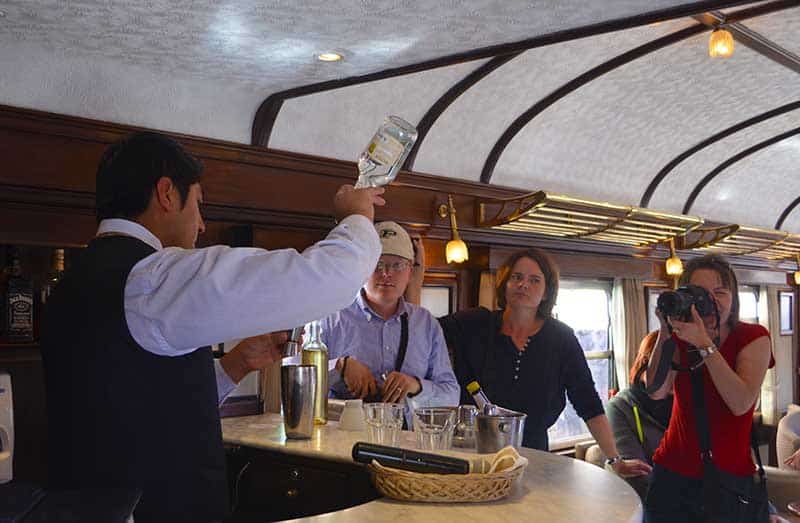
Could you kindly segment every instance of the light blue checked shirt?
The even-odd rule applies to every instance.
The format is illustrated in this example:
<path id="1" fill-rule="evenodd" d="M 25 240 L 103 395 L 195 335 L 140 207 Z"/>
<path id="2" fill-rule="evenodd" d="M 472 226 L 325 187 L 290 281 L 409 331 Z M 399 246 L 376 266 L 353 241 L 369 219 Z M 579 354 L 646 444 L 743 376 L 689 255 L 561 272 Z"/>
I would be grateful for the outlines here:
<path id="1" fill-rule="evenodd" d="M 421 380 L 422 390 L 416 397 L 406 399 L 406 418 L 411 427 L 410 411 L 415 408 L 433 406 L 458 406 L 460 394 L 459 386 L 453 372 L 442 330 L 438 322 L 428 310 L 406 302 L 401 297 L 397 311 L 387 321 L 371 309 L 364 298 L 362 290 L 350 306 L 322 320 L 322 337 L 328 348 L 330 359 L 349 356 L 364 364 L 371 370 L 379 385 L 384 385 L 380 375 L 394 371 L 400 343 L 401 333 L 400 314 L 408 313 L 409 335 L 406 356 L 400 371 Z M 331 396 L 337 398 L 352 398 L 337 370 L 331 371 L 329 378 Z"/>

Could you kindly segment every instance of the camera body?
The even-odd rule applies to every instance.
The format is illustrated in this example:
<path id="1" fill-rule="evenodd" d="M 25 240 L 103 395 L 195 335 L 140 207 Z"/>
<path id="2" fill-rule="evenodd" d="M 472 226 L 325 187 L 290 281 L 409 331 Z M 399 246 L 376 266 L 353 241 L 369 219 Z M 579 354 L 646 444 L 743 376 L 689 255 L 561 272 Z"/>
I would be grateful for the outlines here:
<path id="1" fill-rule="evenodd" d="M 674 291 L 665 291 L 658 296 L 656 308 L 666 317 L 673 318 L 685 322 L 692 322 L 691 306 L 694 305 L 699 315 L 702 317 L 710 316 L 716 312 L 716 303 L 709 293 L 702 287 L 695 285 L 687 285 L 681 287 Z"/>

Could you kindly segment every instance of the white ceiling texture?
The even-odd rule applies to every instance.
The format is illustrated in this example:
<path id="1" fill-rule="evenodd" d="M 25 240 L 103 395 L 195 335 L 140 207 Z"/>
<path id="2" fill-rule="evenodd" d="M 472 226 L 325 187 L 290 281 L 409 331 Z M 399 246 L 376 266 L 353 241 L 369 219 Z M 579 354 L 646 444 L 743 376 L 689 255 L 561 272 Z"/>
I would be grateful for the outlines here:
<path id="1" fill-rule="evenodd" d="M 501 53 L 520 52 L 446 104 L 420 143 L 413 165 L 415 171 L 530 190 L 540 190 L 700 216 L 712 221 L 774 228 L 784 213 L 780 229 L 800 234 L 800 207 L 791 207 L 800 195 L 800 135 L 791 132 L 800 128 L 800 2 L 774 0 L 747 4 L 733 1 L 619 0 L 588 2 L 581 0 L 221 0 L 0 0 L 0 103 L 248 143 L 258 107 L 271 99 L 275 117 L 259 145 L 353 161 L 386 114 L 398 114 L 416 125 L 447 91 Z M 737 21 L 755 44 L 737 40 L 736 53 L 729 59 L 710 59 L 707 52 L 708 31 L 695 16 L 709 11 L 718 19 L 758 7 L 770 12 Z M 408 73 L 365 82 L 347 80 L 397 69 Z M 340 63 L 320 63 L 315 55 L 333 49 L 345 57 Z M 418 66 L 434 60 L 439 67 Z"/>

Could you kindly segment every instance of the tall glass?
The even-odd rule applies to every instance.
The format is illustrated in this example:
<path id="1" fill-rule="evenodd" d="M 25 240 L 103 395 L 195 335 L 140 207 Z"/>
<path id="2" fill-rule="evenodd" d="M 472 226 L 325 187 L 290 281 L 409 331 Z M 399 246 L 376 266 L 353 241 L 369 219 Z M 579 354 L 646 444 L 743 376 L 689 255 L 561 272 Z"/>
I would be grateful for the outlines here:
<path id="1" fill-rule="evenodd" d="M 359 176 L 355 188 L 376 187 L 386 185 L 395 179 L 402 165 L 409 153 L 418 135 L 417 129 L 408 122 L 397 116 L 387 116 L 384 121 L 358 159 Z"/>

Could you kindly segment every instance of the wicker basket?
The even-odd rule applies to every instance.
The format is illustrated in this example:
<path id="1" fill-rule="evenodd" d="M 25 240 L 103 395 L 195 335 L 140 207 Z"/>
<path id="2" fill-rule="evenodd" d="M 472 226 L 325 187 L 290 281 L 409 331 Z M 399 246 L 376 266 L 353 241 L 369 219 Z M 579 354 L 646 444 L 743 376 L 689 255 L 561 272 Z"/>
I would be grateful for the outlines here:
<path id="1" fill-rule="evenodd" d="M 500 499 L 508 495 L 514 481 L 523 474 L 527 461 L 513 468 L 500 472 L 482 474 L 476 473 L 463 475 L 459 474 L 426 474 L 385 467 L 374 461 L 368 467 L 377 490 L 385 496 L 402 501 L 435 502 L 484 502 Z"/>

